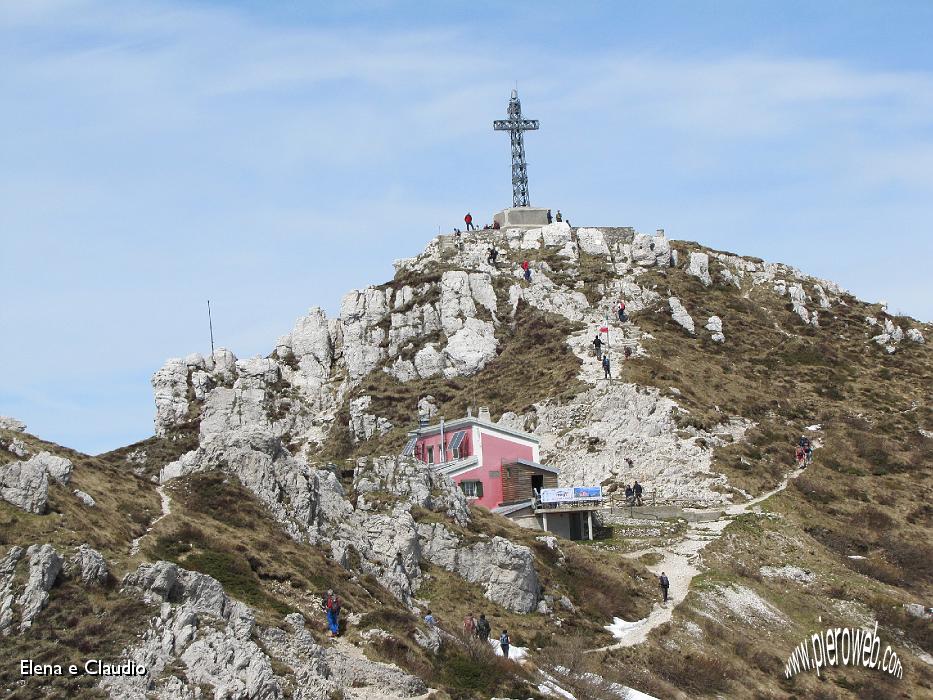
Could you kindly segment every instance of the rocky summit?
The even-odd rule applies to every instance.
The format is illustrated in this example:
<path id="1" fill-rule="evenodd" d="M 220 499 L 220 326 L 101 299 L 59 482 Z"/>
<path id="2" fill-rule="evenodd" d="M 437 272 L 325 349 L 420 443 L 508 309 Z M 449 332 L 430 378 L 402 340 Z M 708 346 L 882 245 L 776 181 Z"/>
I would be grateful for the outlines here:
<path id="1" fill-rule="evenodd" d="M 20 665 L 0 668 L 0 687 L 12 697 L 215 698 L 470 698 L 920 697 L 933 691 L 931 499 L 933 354 L 929 327 L 794 268 L 620 227 L 584 227 L 556 224 L 438 236 L 416 257 L 396 260 L 393 280 L 345 294 L 335 318 L 314 306 L 259 357 L 241 358 L 226 348 L 171 358 L 152 375 L 155 411 L 153 437 L 95 457 L 44 441 L 15 418 L 0 417 L 0 642 L 6 659 L 27 659 L 53 672 L 21 675 Z M 541 514 L 480 505 L 482 493 L 458 480 L 460 453 L 440 465 L 407 447 L 411 430 L 464 418 L 539 449 L 537 460 L 521 464 L 554 479 L 553 487 L 599 487 L 603 499 L 591 507 L 593 539 L 542 530 Z M 828 627 L 875 627 L 903 665 L 901 676 L 846 665 L 787 677 L 786 659 L 801 641 Z M 339 634 L 332 637 L 322 605 L 330 590 L 340 597 Z M 463 631 L 470 613 L 490 621 L 492 644 Z M 54 666 L 83 668 L 90 658 L 114 674 L 54 672 Z M 498 641 L 506 629 L 512 644 L 507 660 Z M 671 586 L 662 598 L 658 583 L 662 574 Z M 794 453 L 803 438 L 813 455 Z"/>

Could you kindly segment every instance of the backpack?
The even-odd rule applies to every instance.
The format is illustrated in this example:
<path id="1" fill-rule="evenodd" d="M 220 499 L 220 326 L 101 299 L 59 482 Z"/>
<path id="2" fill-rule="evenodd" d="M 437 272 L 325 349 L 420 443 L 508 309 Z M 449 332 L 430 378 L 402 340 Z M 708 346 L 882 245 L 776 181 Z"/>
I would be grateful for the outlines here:
<path id="1" fill-rule="evenodd" d="M 490 627 L 488 621 L 484 619 L 479 619 L 476 625 L 476 629 L 478 633 L 482 636 L 488 636 L 490 631 Z"/>
<path id="2" fill-rule="evenodd" d="M 505 633 L 503 633 L 500 637 L 500 645 L 506 646 L 510 645 L 510 643 L 509 636 Z"/>

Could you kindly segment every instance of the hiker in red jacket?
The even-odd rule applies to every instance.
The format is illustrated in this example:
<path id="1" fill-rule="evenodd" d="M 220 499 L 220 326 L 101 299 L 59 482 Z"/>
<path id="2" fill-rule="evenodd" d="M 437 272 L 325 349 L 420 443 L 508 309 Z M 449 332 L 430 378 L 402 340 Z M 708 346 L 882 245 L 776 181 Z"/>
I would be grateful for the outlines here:
<path id="1" fill-rule="evenodd" d="M 473 221 L 471 213 L 468 212 L 465 216 L 464 219 L 466 226 L 466 230 L 475 230 L 475 227 L 472 222 Z"/>
<path id="2" fill-rule="evenodd" d="M 531 282 L 531 272 L 528 260 L 527 259 L 522 262 L 521 267 L 524 272 L 524 278 L 527 282 Z"/>

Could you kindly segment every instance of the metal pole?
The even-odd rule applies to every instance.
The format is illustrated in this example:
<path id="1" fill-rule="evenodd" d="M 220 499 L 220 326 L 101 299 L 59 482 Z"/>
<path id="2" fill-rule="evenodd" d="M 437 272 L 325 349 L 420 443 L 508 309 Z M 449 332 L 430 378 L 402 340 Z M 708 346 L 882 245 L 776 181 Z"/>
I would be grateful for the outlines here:
<path id="1" fill-rule="evenodd" d="M 446 463 L 446 448 L 444 442 L 444 421 L 443 416 L 440 420 L 440 443 L 441 459 L 441 463 Z"/>
<path id="2" fill-rule="evenodd" d="M 211 354 L 214 355 L 214 343 L 212 327 L 212 322 L 210 304 L 210 300 L 208 300 L 207 303 L 209 319 L 209 323 L 211 346 Z"/>

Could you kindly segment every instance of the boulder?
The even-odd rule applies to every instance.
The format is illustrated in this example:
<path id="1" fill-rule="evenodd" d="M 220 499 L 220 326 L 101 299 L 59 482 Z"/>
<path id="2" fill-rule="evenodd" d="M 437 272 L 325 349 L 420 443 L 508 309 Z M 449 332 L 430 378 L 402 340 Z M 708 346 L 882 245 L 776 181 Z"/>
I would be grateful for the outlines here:
<path id="1" fill-rule="evenodd" d="M 438 409 L 435 398 L 431 395 L 427 395 L 418 399 L 418 408 L 419 418 L 429 421 L 433 420 L 438 413 Z"/>
<path id="2" fill-rule="evenodd" d="M 438 351 L 434 343 L 427 343 L 425 347 L 418 351 L 414 358 L 414 368 L 420 378 L 429 378 L 443 374 L 445 366 L 445 359 L 443 354 Z"/>
<path id="3" fill-rule="evenodd" d="M 87 493 L 76 488 L 73 492 L 76 497 L 85 505 L 89 507 L 95 507 L 96 503 L 95 499 Z"/>
<path id="4" fill-rule="evenodd" d="M 670 267 L 672 251 L 669 243 L 665 236 L 661 235 L 651 236 L 639 233 L 634 235 L 630 250 L 631 260 L 634 265 L 644 267 Z"/>
<path id="5" fill-rule="evenodd" d="M 350 431 L 354 441 L 368 440 L 375 436 L 382 436 L 392 428 L 392 423 L 385 418 L 366 412 L 371 403 L 372 397 L 367 395 L 356 398 L 350 402 L 349 411 L 350 415 L 349 422 Z"/>
<path id="6" fill-rule="evenodd" d="M 686 269 L 687 274 L 698 278 L 704 286 L 710 286 L 712 282 L 709 272 L 709 258 L 706 253 L 694 252 L 690 252 L 689 257 L 688 265 Z"/>
<path id="7" fill-rule="evenodd" d="M 597 228 L 578 228 L 576 232 L 578 246 L 581 251 L 590 255 L 599 256 L 609 256 L 610 252 L 603 232 Z"/>
<path id="8" fill-rule="evenodd" d="M 28 512 L 40 514 L 45 512 L 47 506 L 49 482 L 48 472 L 43 463 L 33 458 L 24 462 L 14 462 L 4 465 L 0 465 L 0 498 L 15 506 Z"/>
<path id="9" fill-rule="evenodd" d="M 545 246 L 557 246 L 564 247 L 571 242 L 571 227 L 565 222 L 554 222 L 544 226 L 540 229 L 543 242 Z"/>
<path id="10" fill-rule="evenodd" d="M 23 555 L 24 550 L 20 547 L 14 545 L 0 562 L 0 634 L 8 635 L 12 626 L 14 597 L 12 587 L 16 568 Z"/>
<path id="11" fill-rule="evenodd" d="M 28 456 L 28 450 L 25 443 L 20 438 L 13 438 L 7 446 L 7 451 L 16 456 L 22 458 Z"/>
<path id="12" fill-rule="evenodd" d="M 100 553 L 86 544 L 81 544 L 65 565 L 65 574 L 70 577 L 79 576 L 84 585 L 104 585 L 109 578 L 109 572 L 106 561 Z"/>
<path id="13" fill-rule="evenodd" d="M 483 368 L 489 361 L 496 357 L 498 341 L 495 335 L 495 328 L 492 323 L 474 318 L 468 318 L 460 329 L 455 332 L 449 339 L 444 351 L 449 365 L 444 371 L 446 377 L 471 375 Z"/>
<path id="14" fill-rule="evenodd" d="M 925 343 L 924 337 L 920 331 L 916 328 L 912 328 L 907 331 L 906 336 L 909 340 L 916 343 L 921 344 Z"/>
<path id="15" fill-rule="evenodd" d="M 695 334 L 695 325 L 693 320 L 680 301 L 678 297 L 669 297 L 669 304 L 673 320 L 686 330 L 692 335 Z"/>
<path id="16" fill-rule="evenodd" d="M 28 548 L 26 553 L 29 558 L 29 576 L 22 593 L 16 601 L 21 609 L 20 631 L 28 629 L 37 615 L 45 606 L 49 597 L 48 592 L 56 581 L 64 563 L 62 558 L 49 543 L 44 545 L 33 545 Z"/>
<path id="17" fill-rule="evenodd" d="M 711 333 L 711 337 L 714 342 L 722 343 L 725 341 L 725 337 L 723 333 L 723 326 L 721 318 L 717 316 L 710 316 L 705 327 Z"/>
<path id="18" fill-rule="evenodd" d="M 31 463 L 37 464 L 46 470 L 51 478 L 64 485 L 69 482 L 73 466 L 72 462 L 65 458 L 54 455 L 48 452 L 41 452 L 27 461 Z"/>

